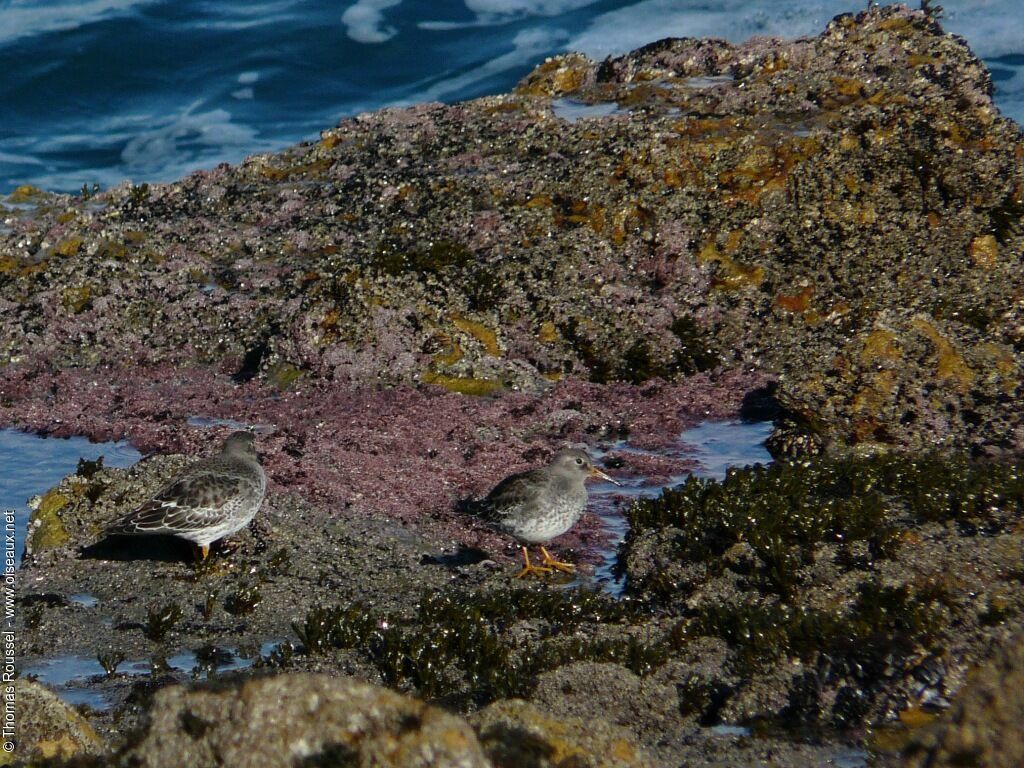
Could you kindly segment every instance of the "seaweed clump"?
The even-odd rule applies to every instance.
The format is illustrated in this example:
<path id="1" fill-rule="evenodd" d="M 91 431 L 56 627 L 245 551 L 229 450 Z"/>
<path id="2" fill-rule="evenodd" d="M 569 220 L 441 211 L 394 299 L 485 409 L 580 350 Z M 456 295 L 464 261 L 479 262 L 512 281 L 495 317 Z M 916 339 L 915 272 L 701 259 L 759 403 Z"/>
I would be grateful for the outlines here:
<path id="1" fill-rule="evenodd" d="M 733 605 L 710 604 L 701 606 L 683 632 L 691 636 L 710 636 L 722 638 L 736 651 L 733 661 L 734 670 L 742 676 L 752 675 L 783 657 L 798 658 L 808 664 L 820 656 L 829 657 L 831 675 L 848 677 L 864 685 L 892 674 L 891 668 L 897 658 L 910 658 L 916 648 L 936 637 L 941 624 L 941 608 L 944 592 L 933 584 L 914 589 L 906 585 L 888 586 L 870 579 L 859 585 L 856 597 L 848 608 L 820 609 L 780 602 Z"/>
<path id="2" fill-rule="evenodd" d="M 486 593 L 469 593 L 452 589 L 424 594 L 413 618 L 390 615 L 373 615 L 364 605 L 312 609 L 304 621 L 292 624 L 302 648 L 285 647 L 271 654 L 263 663 L 290 665 L 296 654 L 321 655 L 336 650 L 357 650 L 375 668 L 388 686 L 456 706 L 482 706 L 496 699 L 527 695 L 537 674 L 569 662 L 583 660 L 618 661 L 640 672 L 651 671 L 667 659 L 665 652 L 634 639 L 596 640 L 583 633 L 585 639 L 572 637 L 579 627 L 627 621 L 636 616 L 632 608 L 603 595 L 586 592 L 540 592 L 519 588 Z M 542 620 L 541 638 L 526 651 L 510 631 L 517 623 Z"/>
<path id="3" fill-rule="evenodd" d="M 826 457 L 730 470 L 723 481 L 691 477 L 676 489 L 665 489 L 659 498 L 637 501 L 627 512 L 631 530 L 625 545 L 627 551 L 646 532 L 673 528 L 677 532 L 670 556 L 679 562 L 704 563 L 713 572 L 725 567 L 723 556 L 736 545 L 748 546 L 755 556 L 754 579 L 762 590 L 790 598 L 801 583 L 801 568 L 813 564 L 817 547 L 831 543 L 847 554 L 846 560 L 862 565 L 896 555 L 902 531 L 908 523 L 953 522 L 967 534 L 995 532 L 1024 501 L 1024 473 L 1020 463 L 974 463 L 964 456 L 934 453 L 922 455 L 884 454 L 867 457 Z M 660 576 L 632 582 L 630 590 L 660 599 L 679 595 L 680 586 Z M 866 554 L 853 556 L 866 545 Z"/>
<path id="4" fill-rule="evenodd" d="M 180 621 L 183 616 L 182 608 L 176 603 L 169 603 L 161 607 L 153 607 L 148 610 L 147 620 L 143 627 L 144 634 L 149 639 L 155 642 L 161 642 L 170 630 Z"/>
<path id="5" fill-rule="evenodd" d="M 784 658 L 800 659 L 806 669 L 815 670 L 792 680 L 789 705 L 779 713 L 783 724 L 799 725 L 820 720 L 829 701 L 831 708 L 828 718 L 837 727 L 858 726 L 894 682 L 910 677 L 931 653 L 940 653 L 944 627 L 943 614 L 947 597 L 942 587 L 929 583 L 915 589 L 907 585 L 889 586 L 872 579 L 861 583 L 849 607 L 824 609 L 783 603 L 766 604 L 753 602 L 739 605 L 705 605 L 677 630 L 684 637 L 713 636 L 726 640 L 733 652 L 730 662 L 731 671 L 741 679 L 749 679 Z M 715 704 L 720 708 L 723 699 L 728 699 L 728 691 Z M 836 693 L 830 698 L 822 694 L 828 689 Z"/>
<path id="6" fill-rule="evenodd" d="M 471 266 L 475 261 L 475 253 L 467 246 L 454 240 L 438 239 L 420 247 L 408 246 L 393 240 L 385 240 L 379 244 L 372 258 L 372 265 L 388 275 L 399 276 L 406 273 L 443 275 L 451 270 L 456 270 Z"/>

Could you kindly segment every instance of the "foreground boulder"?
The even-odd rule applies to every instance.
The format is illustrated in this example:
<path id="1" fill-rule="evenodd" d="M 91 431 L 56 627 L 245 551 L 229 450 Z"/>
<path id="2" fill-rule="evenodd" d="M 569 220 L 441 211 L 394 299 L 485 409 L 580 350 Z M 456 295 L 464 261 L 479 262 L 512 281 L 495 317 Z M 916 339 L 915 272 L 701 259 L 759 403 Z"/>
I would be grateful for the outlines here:
<path id="1" fill-rule="evenodd" d="M 104 744 L 84 717 L 68 706 L 42 685 L 28 680 L 18 680 L 15 685 L 16 695 L 17 737 L 15 753 L 0 752 L 0 765 L 37 760 L 66 760 L 71 758 L 99 755 L 105 750 Z"/>
<path id="2" fill-rule="evenodd" d="M 146 768 L 170 768 L 185 765 L 195 768 L 244 768 L 255 765 L 267 768 L 327 765 L 379 766 L 383 768 L 423 768 L 442 765 L 454 768 L 485 768 L 489 765 L 468 723 L 439 709 L 371 684 L 319 675 L 281 675 L 217 689 L 166 688 L 157 694 L 149 714 L 149 725 L 139 741 L 127 751 L 131 763 Z"/>
<path id="3" fill-rule="evenodd" d="M 513 699 L 497 702 L 484 709 L 473 718 L 485 749 L 497 768 L 556 768 L 567 764 L 581 768 L 652 768 L 654 764 L 645 756 L 628 731 L 599 719 L 586 721 L 570 717 L 562 718 L 552 716 L 525 701 Z"/>
<path id="4" fill-rule="evenodd" d="M 1020 635 L 992 661 L 978 669 L 965 686 L 950 711 L 933 727 L 917 736 L 908 750 L 907 768 L 952 768 L 956 766 L 972 766 L 976 768 L 994 768 L 1024 765 L 1024 733 L 1021 728 L 1024 718 L 1024 635 Z"/>

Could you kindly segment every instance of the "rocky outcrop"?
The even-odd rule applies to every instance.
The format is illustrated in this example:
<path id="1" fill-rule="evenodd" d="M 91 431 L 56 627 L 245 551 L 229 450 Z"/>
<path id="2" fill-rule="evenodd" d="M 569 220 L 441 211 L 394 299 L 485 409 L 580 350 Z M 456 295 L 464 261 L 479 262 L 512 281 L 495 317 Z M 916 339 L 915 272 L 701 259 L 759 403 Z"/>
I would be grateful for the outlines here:
<path id="1" fill-rule="evenodd" d="M 986 451 L 1024 448 L 1021 396 L 1024 312 L 1020 287 L 1024 177 L 1020 129 L 992 106 L 990 75 L 961 40 L 944 34 L 928 13 L 894 6 L 836 18 L 820 37 L 789 41 L 665 40 L 600 64 L 572 54 L 544 63 L 514 93 L 453 105 L 430 104 L 361 115 L 324 132 L 320 140 L 164 185 L 118 188 L 86 200 L 38 195 L 34 212 L 12 217 L 12 230 L 0 236 L 1 419 L 10 422 L 43 395 L 76 402 L 51 373 L 78 366 L 123 383 L 115 414 L 127 411 L 133 382 L 190 378 L 209 370 L 276 389 L 424 384 L 477 396 L 509 389 L 541 391 L 554 379 L 633 382 L 748 366 L 780 377 L 780 398 L 800 428 L 834 444 L 967 445 Z M 559 99 L 618 104 L 616 114 L 572 122 L 560 116 Z"/>
<path id="2" fill-rule="evenodd" d="M 18 680 L 15 684 L 16 747 L 14 753 L 0 752 L 0 765 L 47 760 L 58 762 L 75 757 L 84 758 L 101 754 L 107 749 L 104 743 L 84 717 L 59 699 L 43 685 L 27 680 Z"/>
<path id="3" fill-rule="evenodd" d="M 149 724 L 139 740 L 121 756 L 137 766 L 159 768 L 187 765 L 199 768 L 245 768 L 255 765 L 277 768 L 344 765 L 379 766 L 383 768 L 424 768 L 443 765 L 455 768 L 488 768 L 489 764 L 467 722 L 415 700 L 369 684 L 319 675 L 281 675 L 248 681 L 240 685 L 206 689 L 166 688 L 157 694 L 149 714 Z"/>
<path id="4" fill-rule="evenodd" d="M 1024 765 L 1024 734 L 1020 728 L 1024 718 L 1024 636 L 1018 636 L 991 661 L 973 672 L 948 713 L 937 723 L 917 734 L 906 751 L 906 768 L 943 768 L 968 765 L 983 768 Z"/>
<path id="5" fill-rule="evenodd" d="M 576 718 L 552 716 L 525 701 L 506 700 L 491 705 L 480 712 L 473 719 L 484 748 L 496 768 L 554 768 L 565 765 L 584 766 L 588 768 L 650 768 L 654 765 L 626 730 L 599 719 L 581 720 Z"/>
<path id="6" fill-rule="evenodd" d="M 1024 327 L 1020 253 L 1024 243 L 1024 146 L 1019 127 L 998 115 L 983 64 L 926 11 L 876 7 L 835 19 L 819 37 L 790 41 L 664 40 L 604 63 L 569 54 L 541 64 L 512 94 L 360 115 L 324 132 L 319 140 L 163 185 L 115 188 L 87 200 L 22 190 L 0 239 L 0 422 L 67 435 L 132 437 L 145 451 L 199 453 L 210 440 L 192 418 L 229 418 L 263 426 L 259 446 L 273 484 L 266 507 L 235 553 L 196 569 L 179 558 L 91 549 L 100 530 L 185 461 L 163 456 L 125 472 L 89 466 L 41 500 L 19 590 L 28 653 L 104 648 L 143 659 L 187 647 L 211 659 L 287 635 L 258 661 L 266 670 L 346 672 L 472 712 L 491 761 L 693 760 L 729 764 L 778 759 L 779 742 L 741 743 L 723 760 L 718 740 L 744 741 L 742 729 L 709 734 L 705 726 L 764 722 L 783 727 L 853 729 L 947 706 L 966 670 L 1021 627 Z M 662 450 L 697 420 L 745 414 L 776 419 L 773 452 L 800 460 L 735 473 L 723 484 L 696 482 L 629 509 L 630 533 L 619 554 L 626 600 L 542 583 L 509 587 L 499 539 L 453 512 L 456 499 L 482 493 L 506 473 L 539 464 L 548 449 L 568 441 Z M 159 692 L 147 732 L 126 754 L 152 765 L 242 760 L 251 750 L 269 760 L 424 760 L 442 753 L 486 760 L 463 720 L 363 684 L 287 676 L 220 688 Z M 560 543 L 580 548 L 583 566 L 602 533 L 586 523 Z M 118 686 L 119 715 L 146 698 L 113 671 L 101 685 Z M 657 461 L 621 450 L 613 472 L 638 475 Z M 564 100 L 602 107 L 600 117 L 567 120 Z M 91 614 L 67 597 L 85 588 L 100 600 Z M 808 764 L 811 745 L 787 745 L 791 764 Z M 663 458 L 666 478 L 686 459 Z"/>

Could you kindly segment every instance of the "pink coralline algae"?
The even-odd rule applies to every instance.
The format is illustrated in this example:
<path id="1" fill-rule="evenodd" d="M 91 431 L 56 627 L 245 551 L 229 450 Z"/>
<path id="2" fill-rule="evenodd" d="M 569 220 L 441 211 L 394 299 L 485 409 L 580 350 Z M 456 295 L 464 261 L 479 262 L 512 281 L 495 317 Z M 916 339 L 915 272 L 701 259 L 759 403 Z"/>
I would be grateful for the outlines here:
<path id="1" fill-rule="evenodd" d="M 505 475 L 542 464 L 550 452 L 567 443 L 611 446 L 624 438 L 637 447 L 658 448 L 672 444 L 684 429 L 704 420 L 736 416 L 745 393 L 766 383 L 764 377 L 740 372 L 697 375 L 679 383 L 597 385 L 576 380 L 561 381 L 542 394 L 512 392 L 489 398 L 469 397 L 432 388 L 351 389 L 320 382 L 300 383 L 292 390 L 280 392 L 255 381 L 237 385 L 229 375 L 204 368 L 184 369 L 168 366 L 125 370 L 67 370 L 24 377 L 8 369 L 0 378 L 0 422 L 54 436 L 84 435 L 96 440 L 128 439 L 143 452 L 205 453 L 218 438 L 212 430 L 189 426 L 189 418 L 228 419 L 257 427 L 258 444 L 273 490 L 297 493 L 344 516 L 376 515 L 416 525 L 450 544 L 501 546 L 505 540 L 455 511 L 457 500 L 482 496 Z M 621 473 L 652 472 L 656 477 L 676 473 L 683 464 L 631 455 Z M 556 544 L 580 547 L 601 540 L 600 526 L 589 519 Z"/>

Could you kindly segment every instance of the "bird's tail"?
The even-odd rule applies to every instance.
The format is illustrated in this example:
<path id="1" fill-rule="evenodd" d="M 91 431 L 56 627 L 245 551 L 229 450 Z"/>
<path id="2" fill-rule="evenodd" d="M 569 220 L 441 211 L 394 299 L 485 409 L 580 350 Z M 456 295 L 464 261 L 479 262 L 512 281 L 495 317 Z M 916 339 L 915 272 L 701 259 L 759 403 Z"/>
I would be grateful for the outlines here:
<path id="1" fill-rule="evenodd" d="M 483 501 L 467 498 L 456 501 L 455 508 L 459 513 L 479 517 L 485 517 L 489 506 Z"/>

